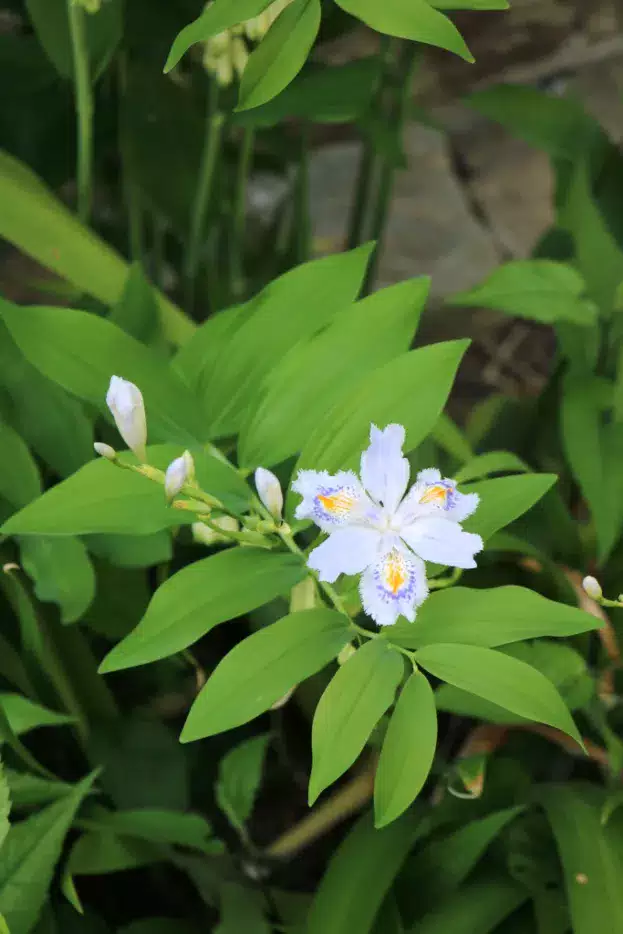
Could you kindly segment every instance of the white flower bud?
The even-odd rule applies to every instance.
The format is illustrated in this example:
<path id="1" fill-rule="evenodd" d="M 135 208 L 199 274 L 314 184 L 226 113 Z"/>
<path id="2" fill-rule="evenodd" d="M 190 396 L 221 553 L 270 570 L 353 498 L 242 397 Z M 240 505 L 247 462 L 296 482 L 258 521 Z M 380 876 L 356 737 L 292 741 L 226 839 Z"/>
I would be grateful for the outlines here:
<path id="1" fill-rule="evenodd" d="M 194 462 L 192 456 L 189 451 L 185 451 L 182 455 L 171 462 L 166 471 L 164 484 L 166 496 L 172 500 L 181 490 L 186 483 L 191 482 L 194 478 Z"/>
<path id="2" fill-rule="evenodd" d="M 219 534 L 219 532 L 202 522 L 195 522 L 192 526 L 193 539 L 198 543 L 210 546 L 227 540 L 227 536 Z M 235 532 L 239 531 L 239 522 L 232 516 L 223 515 L 212 520 L 212 524 L 225 532 Z"/>
<path id="3" fill-rule="evenodd" d="M 106 402 L 113 416 L 119 432 L 124 441 L 134 453 L 140 462 L 146 462 L 146 450 L 147 430 L 145 409 L 142 393 L 135 384 L 117 376 L 112 376 L 106 398 Z"/>
<path id="4" fill-rule="evenodd" d="M 245 40 L 239 37 L 234 37 L 232 40 L 231 53 L 231 60 L 234 67 L 239 78 L 241 77 L 246 67 L 249 58 L 249 54 Z"/>
<path id="5" fill-rule="evenodd" d="M 117 458 L 117 453 L 113 447 L 105 443 L 101 442 L 94 442 L 94 448 L 95 452 L 100 456 L 114 462 Z"/>
<path id="6" fill-rule="evenodd" d="M 272 472 L 264 468 L 260 467 L 255 472 L 255 485 L 260 498 L 263 504 L 276 520 L 280 520 L 283 508 L 283 493 L 278 479 Z"/>
<path id="7" fill-rule="evenodd" d="M 583 579 L 582 586 L 589 597 L 596 601 L 602 600 L 603 592 L 601 586 L 595 577 L 587 576 Z"/>

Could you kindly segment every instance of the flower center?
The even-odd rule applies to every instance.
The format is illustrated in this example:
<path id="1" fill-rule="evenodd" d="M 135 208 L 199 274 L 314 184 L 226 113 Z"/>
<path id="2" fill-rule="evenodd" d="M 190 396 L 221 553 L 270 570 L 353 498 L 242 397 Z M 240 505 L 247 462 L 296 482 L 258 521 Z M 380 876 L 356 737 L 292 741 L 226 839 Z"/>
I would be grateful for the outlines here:
<path id="1" fill-rule="evenodd" d="M 399 553 L 395 551 L 390 554 L 387 560 L 385 567 L 385 579 L 387 587 L 395 596 L 403 587 L 406 582 L 407 578 L 406 570 L 404 561 Z"/>
<path id="2" fill-rule="evenodd" d="M 444 506 L 449 495 L 450 491 L 449 487 L 443 484 L 434 484 L 426 490 L 420 500 L 421 504 L 433 503 Z"/>
<path id="3" fill-rule="evenodd" d="M 354 502 L 354 497 L 347 492 L 343 491 L 325 494 L 320 493 L 317 497 L 325 511 L 333 515 L 343 516 L 349 513 L 353 506 Z"/>

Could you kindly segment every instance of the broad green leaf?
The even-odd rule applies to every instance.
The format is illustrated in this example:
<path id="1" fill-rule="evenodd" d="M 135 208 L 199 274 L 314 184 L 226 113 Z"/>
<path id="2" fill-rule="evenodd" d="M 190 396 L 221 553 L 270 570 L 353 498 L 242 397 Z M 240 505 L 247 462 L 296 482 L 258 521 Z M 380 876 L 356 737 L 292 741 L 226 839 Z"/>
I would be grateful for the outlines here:
<path id="1" fill-rule="evenodd" d="M 74 71 L 72 45 L 68 14 L 67 0 L 26 0 L 26 5 L 30 19 L 40 42 L 53 65 L 61 76 L 73 80 Z M 83 17 L 85 37 L 91 74 L 95 77 L 99 76 L 110 60 L 122 36 L 123 18 L 123 8 L 121 0 L 106 0 L 96 14 L 80 13 Z"/>
<path id="2" fill-rule="evenodd" d="M 57 603 L 60 608 L 62 623 L 72 623 L 82 617 L 94 599 L 96 582 L 94 570 L 85 547 L 79 539 L 69 536 L 63 537 L 25 536 L 20 545 L 21 563 L 25 571 L 33 579 L 36 597 L 41 601 Z"/>
<path id="3" fill-rule="evenodd" d="M 260 786 L 266 753 L 271 738 L 269 734 L 262 734 L 242 742 L 229 751 L 220 762 L 218 780 L 216 786 L 216 799 L 220 808 L 227 816 L 231 824 L 239 831 L 243 831 L 245 824 L 251 815 L 257 792 Z"/>
<path id="4" fill-rule="evenodd" d="M 510 5 L 508 0 L 430 0 L 430 5 L 441 10 L 485 10 L 489 11 L 496 10 L 508 10 Z"/>
<path id="5" fill-rule="evenodd" d="M 215 368 L 222 358 L 222 354 L 230 339 L 246 318 L 257 310 L 258 303 L 251 300 L 243 305 L 238 305 L 216 312 L 200 325 L 178 351 L 172 362 L 172 366 L 192 391 L 198 395 L 203 394 L 203 387 L 212 376 Z"/>
<path id="6" fill-rule="evenodd" d="M 11 800 L 10 789 L 8 781 L 2 762 L 0 760 L 0 850 L 3 846 L 10 829 L 10 824 L 9 817 L 11 809 Z"/>
<path id="7" fill-rule="evenodd" d="M 74 722 L 74 717 L 57 712 L 43 706 L 19 694 L 11 693 L 0 693 L 0 705 L 14 733 L 18 736 L 42 726 L 54 726 L 68 724 Z"/>
<path id="8" fill-rule="evenodd" d="M 360 19 L 376 31 L 401 38 L 409 39 L 439 47 L 455 53 L 469 62 L 474 62 L 473 57 L 457 29 L 448 18 L 428 4 L 425 0 L 386 0 L 382 4 L 376 0 L 337 0 L 338 4 L 347 12 Z"/>
<path id="9" fill-rule="evenodd" d="M 5 769 L 5 775 L 8 783 L 13 810 L 28 810 L 43 804 L 47 804 L 65 796 L 72 791 L 72 785 L 63 782 L 47 779 L 25 772 L 21 773 L 10 769 Z"/>
<path id="10" fill-rule="evenodd" d="M 610 230 L 592 194 L 589 158 L 585 157 L 577 161 L 566 195 L 566 200 L 560 211 L 560 224 L 570 232 L 574 239 L 577 265 L 587 284 L 589 292 L 604 314 L 610 314 L 613 310 L 616 291 L 621 281 L 621 270 L 623 266 L 623 253 Z"/>
<path id="11" fill-rule="evenodd" d="M 581 276 L 570 266 L 549 260 L 535 259 L 508 262 L 495 270 L 481 285 L 452 297 L 448 304 L 471 307 L 484 307 L 548 324 L 567 321 L 583 326 L 595 325 L 597 314 L 597 307 L 584 297 L 586 286 Z"/>
<path id="12" fill-rule="evenodd" d="M 418 648 L 440 642 L 493 647 L 545 636 L 565 637 L 598 628 L 601 622 L 581 609 L 550 600 L 531 590 L 512 585 L 486 589 L 454 587 L 432 593 L 419 610 L 416 624 L 398 623 L 390 631 L 389 638 L 411 648 Z"/>
<path id="13" fill-rule="evenodd" d="M 109 831 L 90 831 L 82 835 L 74 844 L 65 865 L 62 882 L 63 893 L 76 910 L 83 914 L 84 910 L 74 880 L 74 876 L 99 876 L 134 869 L 162 861 L 165 854 L 152 844 L 144 840 L 119 836 Z"/>
<path id="14" fill-rule="evenodd" d="M 199 42 L 205 42 L 211 37 L 241 23 L 253 18 L 263 11 L 273 0 L 237 0 L 235 6 L 228 0 L 214 0 L 197 19 L 183 29 L 176 38 L 173 44 L 164 69 L 166 73 L 172 69 L 191 46 Z"/>
<path id="15" fill-rule="evenodd" d="M 437 720 L 434 694 L 426 677 L 420 672 L 416 672 L 408 680 L 402 690 L 391 718 L 383 744 L 375 779 L 374 794 L 375 826 L 379 829 L 394 820 L 407 809 L 419 793 L 427 778 L 433 761 L 437 740 Z"/>
<path id="16" fill-rule="evenodd" d="M 408 815 L 380 830 L 374 828 L 372 816 L 369 812 L 360 818 L 341 843 L 332 857 L 313 900 L 305 930 L 307 934 L 366 934 L 372 929 L 377 914 L 408 853 L 421 832 L 421 822 Z"/>
<path id="17" fill-rule="evenodd" d="M 452 897 L 445 899 L 441 906 L 428 914 L 407 932 L 410 934 L 488 934 L 497 930 L 498 925 L 528 898 L 528 890 L 505 877 L 487 876 L 467 884 L 456 892 Z"/>
<path id="18" fill-rule="evenodd" d="M 0 911 L 5 918 L 12 934 L 29 934 L 36 923 L 47 896 L 66 835 L 83 800 L 89 792 L 96 776 L 95 772 L 81 782 L 64 798 L 50 805 L 33 816 L 12 826 L 4 846 L 0 852 Z"/>
<path id="19" fill-rule="evenodd" d="M 568 709 L 553 684 L 541 673 L 527 664 L 500 652 L 478 646 L 439 643 L 422 648 L 416 654 L 416 661 L 432 674 L 447 682 L 494 703 L 527 719 L 547 724 L 566 733 L 583 747 L 582 740 Z"/>
<path id="20" fill-rule="evenodd" d="M 47 779 L 54 779 L 54 776 L 37 760 L 26 746 L 21 741 L 13 729 L 2 705 L 0 705 L 0 741 L 5 743 L 12 749 L 20 763 L 28 769 Z"/>
<path id="21" fill-rule="evenodd" d="M 6 327 L 0 323 L 0 385 L 6 389 L 7 395 L 0 402 L 3 418 L 14 427 L 33 450 L 60 476 L 67 476 L 93 457 L 93 429 L 81 403 L 73 398 L 54 382 L 45 377 L 27 361 L 12 339 Z"/>
<path id="22" fill-rule="evenodd" d="M 309 804 L 313 804 L 323 790 L 339 778 L 358 758 L 377 723 L 393 702 L 396 690 L 404 673 L 403 658 L 383 640 L 376 639 L 359 648 L 351 658 L 339 668 L 318 702 L 312 725 L 312 769 L 309 786 Z"/>
<path id="23" fill-rule="evenodd" d="M 485 480 L 462 487 L 462 493 L 475 492 L 479 494 L 480 500 L 477 510 L 463 523 L 466 531 L 480 534 L 485 541 L 497 532 L 517 519 L 538 502 L 557 480 L 556 474 L 524 474 L 526 475 L 503 477 Z"/>
<path id="24" fill-rule="evenodd" d="M 109 320 L 137 340 L 148 345 L 153 343 L 158 337 L 160 323 L 157 304 L 154 293 L 139 263 L 133 263 L 128 273 L 123 292 L 119 300 L 112 309 Z"/>
<path id="25" fill-rule="evenodd" d="M 495 473 L 521 473 L 529 471 L 529 467 L 521 459 L 511 452 L 503 451 L 492 451 L 472 458 L 456 473 L 455 478 L 458 483 L 464 483 L 483 478 Z"/>
<path id="26" fill-rule="evenodd" d="M 467 346 L 466 341 L 453 341 L 424 347 L 401 356 L 373 372 L 329 412 L 310 437 L 300 456 L 296 469 L 312 468 L 334 471 L 358 466 L 361 453 L 369 443 L 370 423 L 382 426 L 395 422 L 406 427 L 406 453 L 416 448 L 433 429 L 446 402 L 457 369 Z M 298 499 L 290 493 L 288 507 L 291 516 Z"/>
<path id="27" fill-rule="evenodd" d="M 504 653 L 527 663 L 541 672 L 556 686 L 566 704 L 572 711 L 587 704 L 596 692 L 593 678 L 588 673 L 586 663 L 582 655 L 568 645 L 539 641 L 532 643 L 521 643 L 503 648 Z M 451 685 L 441 685 L 436 694 L 436 702 L 439 709 L 460 715 L 502 724 L 523 723 L 525 719 L 481 698 L 477 697 Z"/>
<path id="28" fill-rule="evenodd" d="M 471 94 L 467 99 L 468 104 L 485 116 L 498 122 L 514 134 L 529 143 L 546 151 L 551 157 L 574 160 L 578 153 L 586 150 L 603 132 L 595 120 L 587 114 L 580 102 L 572 98 L 562 97 L 527 86 L 502 84 Z"/>
<path id="29" fill-rule="evenodd" d="M 90 825 L 97 825 L 98 832 L 112 833 L 122 837 L 132 837 L 156 844 L 176 845 L 196 849 L 205 853 L 211 853 L 210 841 L 212 837 L 212 829 L 209 823 L 198 814 L 167 810 L 142 809 L 138 810 L 122 810 L 111 812 L 99 810 L 88 821 Z"/>
<path id="30" fill-rule="evenodd" d="M 250 636 L 239 644 L 221 661 L 193 704 L 181 737 L 182 741 L 191 741 L 242 725 L 267 710 L 294 686 L 317 672 L 337 656 L 352 634 L 343 615 L 328 609 L 311 609 L 293 613 Z M 298 575 L 291 586 L 305 575 L 298 563 L 286 560 L 281 574 Z M 286 556 L 267 555 L 259 568 L 259 573 L 267 573 L 273 559 L 285 561 Z M 240 557 L 234 560 L 233 555 L 246 555 L 245 551 L 225 553 L 206 560 L 230 558 L 226 565 L 238 564 Z M 234 587 L 242 588 L 242 580 Z"/>
<path id="31" fill-rule="evenodd" d="M 220 921 L 214 930 L 214 934 L 267 934 L 271 933 L 271 926 L 266 919 L 261 899 L 256 891 L 250 887 L 244 887 L 237 883 L 228 881 L 221 884 Z"/>
<path id="32" fill-rule="evenodd" d="M 110 418 L 106 404 L 106 394 L 112 374 L 122 376 L 136 384 L 144 395 L 150 439 L 178 443 L 186 445 L 203 441 L 204 432 L 198 404 L 170 367 L 147 348 L 112 323 L 93 314 L 66 308 L 50 307 L 22 307 L 0 300 L 0 314 L 20 349 L 29 361 L 46 376 L 74 395 L 92 404 Z"/>
<path id="33" fill-rule="evenodd" d="M 135 569 L 150 567 L 170 561 L 173 554 L 173 545 L 171 533 L 167 529 L 147 535 L 113 534 L 92 534 L 85 537 L 85 542 L 90 552 L 118 568 Z M 110 621 L 114 626 L 115 621 Z"/>
<path id="34" fill-rule="evenodd" d="M 424 914 L 461 885 L 475 868 L 491 844 L 501 833 L 522 811 L 522 807 L 512 807 L 475 819 L 440 839 L 435 839 L 425 844 L 411 856 L 405 865 L 401 878 L 404 882 L 404 889 L 408 892 L 409 900 L 418 915 Z"/>
<path id="35" fill-rule="evenodd" d="M 27 446 L 17 432 L 7 424 L 0 421 L 0 448 L 2 455 L 0 462 L 0 495 L 16 508 L 24 506 L 37 497 L 41 491 L 41 482 L 38 468 Z"/>
<path id="36" fill-rule="evenodd" d="M 473 451 L 471 446 L 464 433 L 448 415 L 442 413 L 432 432 L 432 440 L 444 451 L 460 463 L 464 463 L 473 458 Z"/>
<path id="37" fill-rule="evenodd" d="M 553 831 L 562 863 L 574 934 L 590 934 L 597 931 L 604 934 L 616 934 L 623 929 L 623 890 L 621 883 L 623 868 L 623 849 L 621 845 L 621 820 L 615 817 L 604 827 L 601 822 L 602 792 L 596 788 L 560 784 L 542 787 L 538 793 Z"/>
<path id="38" fill-rule="evenodd" d="M 278 95 L 296 76 L 304 65 L 316 38 L 320 26 L 321 16 L 320 0 L 294 0 L 281 12 L 250 57 L 241 78 L 237 110 L 245 110 L 260 106 Z"/>
<path id="39" fill-rule="evenodd" d="M 601 424 L 603 401 L 602 384 L 596 377 L 579 375 L 569 370 L 564 376 L 561 413 L 562 443 L 573 475 L 590 509 L 594 522 L 601 558 L 605 557 L 612 546 L 618 530 L 617 525 L 618 513 L 613 508 L 605 474 Z"/>
<path id="40" fill-rule="evenodd" d="M 298 557 L 290 554 L 277 554 L 254 548 L 242 547 L 216 554 L 187 566 L 167 580 L 156 592 L 137 628 L 107 655 L 100 668 L 100 672 L 108 672 L 145 664 L 174 654 L 191 645 L 217 625 L 255 609 L 288 591 L 305 576 L 306 572 Z"/>
<path id="41" fill-rule="evenodd" d="M 263 394 L 257 402 L 252 403 L 239 438 L 239 461 L 244 466 L 273 465 L 301 450 L 310 434 L 324 421 L 327 411 L 348 391 L 365 380 L 370 370 L 389 362 L 398 355 L 408 350 L 428 293 L 429 280 L 422 277 L 380 290 L 341 313 L 327 329 L 308 343 L 295 346 L 266 377 Z"/>
<path id="42" fill-rule="evenodd" d="M 277 96 L 265 104 L 248 111 L 238 111 L 231 117 L 235 124 L 258 127 L 274 126 L 289 118 L 309 120 L 315 123 L 341 123 L 352 122 L 365 113 L 369 106 L 379 77 L 379 60 L 376 55 L 330 67 L 316 67 L 307 69 Z"/>
<path id="43" fill-rule="evenodd" d="M 236 433 L 248 405 L 252 403 L 264 379 L 277 361 L 295 345 L 321 330 L 356 299 L 364 277 L 372 246 L 367 244 L 352 251 L 328 256 L 298 266 L 271 283 L 257 296 L 246 310 L 242 324 L 229 334 L 228 339 L 221 347 L 218 363 L 202 382 L 201 396 L 207 413 L 207 431 L 212 438 Z"/>
<path id="44" fill-rule="evenodd" d="M 5 152 L 0 151 L 0 201 L 2 208 L 0 219 L 0 236 L 87 294 L 96 298 L 107 305 L 114 305 L 122 294 L 129 266 L 115 251 L 90 230 L 82 225 L 31 170 Z M 193 332 L 194 324 L 163 295 L 156 293 L 165 335 L 175 344 L 182 344 Z"/>

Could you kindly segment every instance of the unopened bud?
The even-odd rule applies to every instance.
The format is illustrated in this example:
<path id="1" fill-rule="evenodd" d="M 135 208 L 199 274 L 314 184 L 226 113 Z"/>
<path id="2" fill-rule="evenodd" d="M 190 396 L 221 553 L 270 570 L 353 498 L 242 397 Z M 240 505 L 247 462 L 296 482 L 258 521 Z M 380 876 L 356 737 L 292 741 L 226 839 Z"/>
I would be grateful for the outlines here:
<path id="1" fill-rule="evenodd" d="M 271 471 L 259 466 L 255 472 L 255 484 L 260 498 L 263 504 L 273 517 L 277 520 L 281 519 L 283 507 L 283 493 L 278 479 Z"/>
<path id="2" fill-rule="evenodd" d="M 231 50 L 231 60 L 238 77 L 241 77 L 245 69 L 249 59 L 249 54 L 247 46 L 243 38 L 237 36 L 232 39 Z"/>
<path id="3" fill-rule="evenodd" d="M 290 592 L 290 611 L 291 613 L 314 608 L 316 606 L 317 598 L 316 584 L 312 577 L 306 577 L 305 579 L 294 586 Z"/>
<path id="4" fill-rule="evenodd" d="M 600 601 L 603 595 L 603 592 L 601 586 L 595 577 L 587 576 L 583 579 L 582 586 L 589 597 L 596 601 Z"/>
<path id="5" fill-rule="evenodd" d="M 106 402 L 113 416 L 120 435 L 141 463 L 146 460 L 146 447 L 147 432 L 146 417 L 142 393 L 136 385 L 118 376 L 112 376 L 106 398 Z"/>
<path id="6" fill-rule="evenodd" d="M 192 528 L 193 539 L 198 543 L 210 546 L 227 540 L 227 534 L 220 534 L 219 529 L 225 532 L 235 532 L 239 531 L 239 523 L 234 517 L 225 515 L 213 519 L 212 524 L 216 529 L 209 526 L 206 523 L 200 522 L 193 523 Z"/>
<path id="7" fill-rule="evenodd" d="M 356 652 L 356 647 L 352 643 L 348 643 L 340 652 L 337 658 L 338 663 L 340 666 L 345 664 Z"/>
<path id="8" fill-rule="evenodd" d="M 189 451 L 185 451 L 181 456 L 172 461 L 166 471 L 164 484 L 166 496 L 171 500 L 181 491 L 185 484 L 191 482 L 194 478 L 194 462 L 192 456 Z"/>
<path id="9" fill-rule="evenodd" d="M 94 442 L 94 451 L 100 456 L 110 461 L 115 462 L 117 458 L 117 453 L 113 447 L 103 442 Z"/>

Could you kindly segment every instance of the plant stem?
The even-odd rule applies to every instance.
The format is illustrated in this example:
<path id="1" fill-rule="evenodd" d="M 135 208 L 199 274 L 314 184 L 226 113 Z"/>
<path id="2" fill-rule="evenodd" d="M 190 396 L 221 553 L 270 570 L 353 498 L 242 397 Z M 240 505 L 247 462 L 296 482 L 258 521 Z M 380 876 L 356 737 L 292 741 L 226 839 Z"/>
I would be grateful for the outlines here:
<path id="1" fill-rule="evenodd" d="M 194 302 L 196 281 L 200 262 L 201 249 L 204 237 L 206 220 L 211 198 L 221 144 L 224 116 L 218 109 L 218 84 L 214 81 L 210 81 L 208 91 L 208 100 L 204 140 L 195 199 L 193 204 L 190 223 L 190 231 L 186 258 L 185 273 L 187 292 L 188 310 L 192 312 Z"/>
<path id="2" fill-rule="evenodd" d="M 128 246 L 130 259 L 135 262 L 143 262 L 144 248 L 143 212 L 141 201 L 140 192 L 135 180 L 135 174 L 132 163 L 131 145 L 129 140 L 124 102 L 127 91 L 127 62 L 124 52 L 119 55 L 118 74 L 119 100 L 118 132 L 119 136 L 119 147 L 121 166 L 121 186 L 127 213 L 128 227 Z"/>
<path id="3" fill-rule="evenodd" d="M 236 178 L 236 186 L 233 209 L 232 236 L 232 264 L 231 273 L 232 277 L 231 288 L 233 299 L 239 299 L 244 295 L 245 289 L 244 261 L 247 191 L 249 174 L 251 166 L 255 136 L 254 128 L 245 128 L 241 142 L 238 160 Z"/>
<path id="4" fill-rule="evenodd" d="M 88 222 L 91 210 L 92 189 L 93 135 L 93 98 L 85 26 L 86 11 L 72 0 L 67 0 L 70 32 L 73 58 L 75 94 L 75 103 L 77 123 L 77 201 L 78 215 L 83 224 Z"/>
<path id="5" fill-rule="evenodd" d="M 383 163 L 377 192 L 376 203 L 373 210 L 371 237 L 376 243 L 368 268 L 363 293 L 368 295 L 373 285 L 381 254 L 394 184 L 396 166 L 394 161 L 390 156 L 386 156 Z M 389 119 L 395 125 L 397 137 L 402 141 L 404 127 L 406 120 L 415 70 L 419 60 L 418 47 L 415 43 L 406 41 L 403 45 L 403 52 L 399 72 L 398 98 L 391 110 L 394 112 L 389 114 Z"/>

